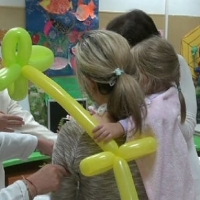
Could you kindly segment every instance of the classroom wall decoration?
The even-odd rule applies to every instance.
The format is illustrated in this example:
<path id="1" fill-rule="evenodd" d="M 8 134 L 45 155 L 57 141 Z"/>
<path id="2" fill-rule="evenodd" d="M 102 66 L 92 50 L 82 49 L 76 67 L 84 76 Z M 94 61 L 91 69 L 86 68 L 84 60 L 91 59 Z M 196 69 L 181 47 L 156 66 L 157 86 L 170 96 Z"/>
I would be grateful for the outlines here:
<path id="1" fill-rule="evenodd" d="M 97 29 L 99 28 L 99 19 L 98 15 L 99 11 L 99 0 L 25 0 L 26 20 L 26 29 L 30 34 L 32 39 L 32 43 L 38 45 L 43 45 L 50 48 L 53 51 L 55 59 L 54 64 L 45 73 L 54 80 L 56 79 L 62 80 L 62 77 L 65 77 L 66 82 L 59 85 L 64 88 L 69 84 L 69 80 L 75 73 L 74 47 L 81 36 L 85 31 Z M 41 114 L 41 106 L 45 107 L 43 104 L 39 103 L 34 100 L 36 96 L 42 95 L 42 91 L 38 94 L 39 89 L 36 85 L 30 88 L 30 93 L 29 98 L 30 102 L 35 101 L 35 103 L 31 104 L 31 112 L 38 122 L 42 123 L 43 125 L 47 125 L 46 122 L 46 109 L 43 110 L 43 114 Z M 78 87 L 76 80 L 76 84 L 72 86 L 74 88 Z M 39 117 L 36 113 L 40 113 Z"/>
<path id="2" fill-rule="evenodd" d="M 37 44 L 46 46 L 52 49 L 55 57 L 55 61 L 52 67 L 45 72 L 49 76 L 60 76 L 73 75 L 74 73 L 75 62 L 74 57 L 74 47 L 77 42 L 85 31 L 96 29 L 98 29 L 99 25 L 99 21 L 98 12 L 99 4 L 98 0 L 26 0 L 26 28 L 31 35 L 33 44 Z"/>
<path id="3" fill-rule="evenodd" d="M 183 37 L 181 44 L 181 53 L 186 60 L 190 68 L 193 78 L 195 82 L 199 82 L 199 86 L 200 85 L 200 81 L 199 76 L 200 72 L 199 68 L 200 68 L 200 31 L 200 25 L 192 30 L 187 34 Z"/>
<path id="4" fill-rule="evenodd" d="M 192 30 L 187 34 L 186 34 L 182 40 L 182 45 L 181 52 L 184 57 L 189 65 L 196 89 L 197 108 L 197 112 L 196 119 L 197 123 L 200 123 L 200 26 L 198 26 Z"/>

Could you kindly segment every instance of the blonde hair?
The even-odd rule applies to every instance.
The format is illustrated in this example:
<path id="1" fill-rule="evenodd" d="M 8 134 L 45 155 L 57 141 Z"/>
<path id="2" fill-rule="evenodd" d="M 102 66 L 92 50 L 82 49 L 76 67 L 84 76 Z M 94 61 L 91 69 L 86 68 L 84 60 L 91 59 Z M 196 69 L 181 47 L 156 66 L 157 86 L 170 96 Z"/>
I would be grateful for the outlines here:
<path id="1" fill-rule="evenodd" d="M 184 98 L 182 93 L 180 89 L 180 66 L 179 62 L 178 57 L 172 45 L 164 39 L 157 36 L 155 36 L 143 41 L 132 48 L 131 52 L 133 56 L 134 63 L 139 72 L 138 77 L 138 82 L 143 86 L 143 90 L 146 96 L 155 93 L 167 90 L 175 84 L 177 88 L 179 96 L 181 107 L 181 122 L 184 123 L 186 116 L 186 107 Z"/>
<path id="2" fill-rule="evenodd" d="M 141 88 L 133 76 L 136 74 L 136 70 L 133 65 L 132 56 L 130 52 L 130 48 L 125 38 L 116 33 L 110 31 L 104 30 L 93 30 L 95 31 L 90 31 L 83 35 L 82 39 L 79 42 L 76 47 L 77 74 L 79 81 L 83 88 L 88 94 L 92 96 L 91 91 L 91 85 L 89 79 L 97 83 L 100 92 L 105 95 L 109 94 L 109 99 L 107 103 L 107 108 L 109 113 L 113 119 L 117 121 L 128 117 L 132 116 L 135 122 L 135 131 L 141 131 L 142 127 L 142 121 L 146 114 L 146 108 L 144 100 L 144 95 Z M 120 72 L 117 76 L 116 68 Z"/>

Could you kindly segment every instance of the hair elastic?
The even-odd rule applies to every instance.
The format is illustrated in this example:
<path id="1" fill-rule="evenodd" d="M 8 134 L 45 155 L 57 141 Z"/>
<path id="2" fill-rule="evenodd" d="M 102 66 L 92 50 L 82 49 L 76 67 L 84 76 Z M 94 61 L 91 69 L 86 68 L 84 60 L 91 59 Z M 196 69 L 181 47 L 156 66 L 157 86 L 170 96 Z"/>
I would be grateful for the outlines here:
<path id="1" fill-rule="evenodd" d="M 178 92 L 181 92 L 181 88 L 180 85 L 178 86 L 177 87 Z"/>
<path id="2" fill-rule="evenodd" d="M 124 70 L 120 69 L 121 68 L 116 68 L 114 71 L 114 72 L 116 76 L 120 76 L 120 75 L 124 74 Z"/>
<path id="3" fill-rule="evenodd" d="M 115 77 L 111 77 L 110 82 L 109 80 L 109 84 L 111 87 L 115 85 L 116 81 L 117 78 Z"/>
<path id="4" fill-rule="evenodd" d="M 117 80 L 117 77 L 122 75 L 123 73 L 124 75 L 124 70 L 120 69 L 121 68 L 116 68 L 114 71 L 115 75 L 113 78 L 112 76 L 109 82 L 109 84 L 111 87 L 114 86 Z"/>

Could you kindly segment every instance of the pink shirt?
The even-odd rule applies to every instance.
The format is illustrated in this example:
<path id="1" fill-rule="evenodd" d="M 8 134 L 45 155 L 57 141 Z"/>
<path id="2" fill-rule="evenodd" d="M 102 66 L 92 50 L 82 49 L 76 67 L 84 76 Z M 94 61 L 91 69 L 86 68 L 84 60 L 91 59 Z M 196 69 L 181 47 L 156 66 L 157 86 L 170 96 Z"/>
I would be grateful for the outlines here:
<path id="1" fill-rule="evenodd" d="M 178 118 L 180 114 L 180 104 L 178 96 L 178 92 L 176 88 L 172 87 L 167 91 L 161 94 L 148 97 L 146 100 L 148 110 L 148 114 L 146 119 L 144 123 L 145 128 L 151 127 L 152 131 L 153 131 L 158 142 L 158 148 L 156 153 L 137 160 L 137 164 L 139 168 L 145 187 L 149 200 L 196 200 L 197 198 L 195 193 L 194 180 L 192 174 L 189 160 L 187 144 L 182 132 L 181 133 L 179 120 Z M 129 123 L 129 127 L 134 125 Z"/>

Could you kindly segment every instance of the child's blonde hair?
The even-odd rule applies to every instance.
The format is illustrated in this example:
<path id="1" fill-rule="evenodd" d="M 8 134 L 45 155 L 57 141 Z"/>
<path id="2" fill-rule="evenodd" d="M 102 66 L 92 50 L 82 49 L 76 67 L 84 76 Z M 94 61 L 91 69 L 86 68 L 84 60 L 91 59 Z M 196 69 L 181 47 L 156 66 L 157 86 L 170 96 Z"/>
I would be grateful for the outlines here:
<path id="1" fill-rule="evenodd" d="M 145 95 L 148 95 L 168 90 L 171 87 L 175 84 L 177 88 L 178 93 L 181 106 L 181 122 L 184 123 L 186 116 L 186 107 L 185 102 L 180 86 L 180 66 L 179 62 L 178 57 L 172 45 L 166 40 L 160 37 L 155 36 L 141 42 L 135 46 L 131 49 L 132 57 L 133 55 L 134 64 L 139 71 L 138 78 L 139 83 L 143 86 L 143 90 L 145 93 Z"/>
<path id="2" fill-rule="evenodd" d="M 107 108 L 109 113 L 116 121 L 132 116 L 135 122 L 135 131 L 141 131 L 142 127 L 142 118 L 146 116 L 146 108 L 144 100 L 144 95 L 141 88 L 133 76 L 136 74 L 136 70 L 133 64 L 132 56 L 130 52 L 130 48 L 125 38 L 116 33 L 110 31 L 104 30 L 93 30 L 95 31 L 90 31 L 84 34 L 82 38 L 76 47 L 77 73 L 78 78 L 80 83 L 85 91 L 92 97 L 91 80 L 97 83 L 100 92 L 105 95 L 109 95 L 109 100 L 107 104 Z"/>

